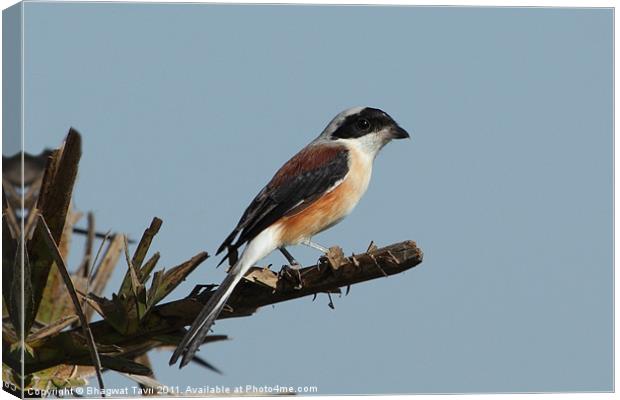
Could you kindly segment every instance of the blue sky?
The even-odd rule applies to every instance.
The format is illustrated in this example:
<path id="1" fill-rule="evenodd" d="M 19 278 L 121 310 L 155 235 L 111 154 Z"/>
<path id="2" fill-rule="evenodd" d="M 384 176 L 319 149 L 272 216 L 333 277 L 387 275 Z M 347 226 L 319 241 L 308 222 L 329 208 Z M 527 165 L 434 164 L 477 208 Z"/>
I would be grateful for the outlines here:
<path id="1" fill-rule="evenodd" d="M 367 105 L 384 109 L 412 134 L 412 140 L 392 143 L 377 158 L 370 189 L 350 218 L 315 239 L 326 245 L 340 244 L 347 253 L 363 251 L 372 239 L 380 245 L 415 239 L 425 252 L 424 264 L 406 273 L 354 286 L 349 296 L 335 299 L 336 311 L 329 310 L 325 297 L 306 298 L 262 309 L 254 317 L 220 321 L 214 331 L 230 335 L 233 340 L 204 347 L 200 354 L 225 372 L 220 376 L 195 366 L 180 371 L 167 366 L 168 352 L 152 353 L 157 378 L 170 385 L 316 385 L 320 394 L 612 390 L 612 10 L 604 9 L 377 7 L 26 3 L 25 8 L 25 113 L 26 151 L 34 152 L 57 145 L 71 125 L 83 133 L 84 153 L 74 202 L 77 209 L 94 211 L 100 230 L 115 229 L 137 238 L 155 215 L 165 222 L 152 248 L 162 252 L 162 266 L 173 266 L 202 250 L 213 252 L 236 223 L 244 208 L 280 165 L 318 134 L 336 113 L 354 105 Z M 224 274 L 210 258 L 171 296 L 182 297 L 197 283 L 219 282 Z M 318 255 L 308 248 L 290 249 L 302 263 L 313 263 Z M 109 372 L 105 380 L 110 387 L 128 382 Z M 263 263 L 283 264 L 277 253 Z M 117 273 L 114 288 L 123 276 Z"/>

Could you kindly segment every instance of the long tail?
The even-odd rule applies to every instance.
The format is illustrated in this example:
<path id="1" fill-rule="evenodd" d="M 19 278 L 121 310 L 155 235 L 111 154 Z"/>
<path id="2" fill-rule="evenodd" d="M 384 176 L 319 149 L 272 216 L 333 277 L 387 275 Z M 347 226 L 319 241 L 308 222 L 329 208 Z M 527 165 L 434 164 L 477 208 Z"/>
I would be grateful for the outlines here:
<path id="1" fill-rule="evenodd" d="M 175 364 L 181 354 L 183 357 L 180 365 L 180 369 L 188 363 L 189 363 L 207 335 L 211 326 L 219 315 L 235 287 L 242 277 L 245 271 L 238 270 L 237 272 L 231 272 L 220 285 L 207 302 L 174 352 L 169 362 L 170 365 Z"/>
<path id="2" fill-rule="evenodd" d="M 189 330 L 179 344 L 173 354 L 169 362 L 170 365 L 174 365 L 182 354 L 182 359 L 180 365 L 181 368 L 191 361 L 199 347 L 208 333 L 210 328 L 223 309 L 228 299 L 241 279 L 254 263 L 261 259 L 277 247 L 273 242 L 271 234 L 267 229 L 260 234 L 248 244 L 240 258 L 237 262 L 230 270 L 227 276 L 210 298 L 194 321 Z"/>

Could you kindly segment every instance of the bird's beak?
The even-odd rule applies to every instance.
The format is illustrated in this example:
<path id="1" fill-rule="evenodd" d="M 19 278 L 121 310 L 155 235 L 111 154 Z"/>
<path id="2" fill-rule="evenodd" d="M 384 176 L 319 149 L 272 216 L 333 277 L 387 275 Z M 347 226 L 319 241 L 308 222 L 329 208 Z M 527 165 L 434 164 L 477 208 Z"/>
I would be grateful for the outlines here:
<path id="1" fill-rule="evenodd" d="M 410 136 L 407 131 L 404 130 L 404 129 L 397 125 L 394 125 L 390 130 L 390 134 L 391 138 L 395 139 L 399 139 L 410 138 Z"/>

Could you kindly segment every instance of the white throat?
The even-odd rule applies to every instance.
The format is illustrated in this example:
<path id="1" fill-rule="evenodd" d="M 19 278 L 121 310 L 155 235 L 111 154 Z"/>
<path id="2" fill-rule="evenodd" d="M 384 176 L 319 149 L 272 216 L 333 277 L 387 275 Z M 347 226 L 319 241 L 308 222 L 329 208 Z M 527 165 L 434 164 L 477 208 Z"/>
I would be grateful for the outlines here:
<path id="1" fill-rule="evenodd" d="M 357 138 L 341 139 L 336 140 L 336 142 L 340 142 L 348 146 L 354 147 L 357 150 L 364 156 L 368 158 L 372 163 L 379 152 L 389 141 L 387 129 L 386 132 L 380 132 L 366 135 Z"/>

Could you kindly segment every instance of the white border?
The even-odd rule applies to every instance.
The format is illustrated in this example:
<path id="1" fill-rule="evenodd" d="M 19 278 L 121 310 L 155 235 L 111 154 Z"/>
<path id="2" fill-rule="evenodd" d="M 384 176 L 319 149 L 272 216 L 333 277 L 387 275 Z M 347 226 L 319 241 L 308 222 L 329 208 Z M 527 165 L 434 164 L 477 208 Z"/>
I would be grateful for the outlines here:
<path id="1" fill-rule="evenodd" d="M 373 1 L 367 0 L 317 0 L 313 1 L 291 0 L 269 0 L 263 1 L 259 0 L 227 1 L 220 0 L 204 1 L 171 0 L 167 1 L 157 0 L 143 0 L 135 1 L 113 0 L 90 1 L 58 0 L 24 0 L 23 3 L 50 3 L 54 2 L 85 3 L 159 3 L 163 4 L 170 3 L 193 4 L 307 4 L 334 5 L 394 5 L 401 5 L 439 7 L 465 6 L 472 7 L 533 7 L 586 8 L 611 8 L 616 6 L 616 1 L 610 1 L 597 0 L 587 1 L 566 1 L 552 0 L 530 1 L 505 0 L 500 2 L 487 0 L 470 1 L 454 0 L 449 1 L 445 0 L 411 1 L 413 0 L 377 0 Z M 0 0 L 0 4 L 5 8 L 12 4 L 18 3 L 13 0 Z"/>
<path id="2" fill-rule="evenodd" d="M 432 6 L 517 7 L 577 7 L 590 8 L 597 7 L 616 8 L 616 1 L 602 1 L 598 0 L 586 1 L 558 1 L 546 0 L 523 2 L 525 1 L 506 0 L 501 2 L 485 0 L 478 0 L 474 2 L 459 0 L 428 0 L 423 2 L 407 0 L 377 0 L 373 1 L 355 0 L 340 0 L 336 2 L 328 0 L 301 1 L 297 0 L 271 0 L 267 1 L 253 0 L 243 0 L 242 4 L 319 4 L 324 5 L 333 4 L 356 5 L 360 4 L 377 5 L 407 5 Z M 470 399 L 492 399 L 513 400 L 520 399 L 524 396 L 528 399 L 538 399 L 569 400 L 586 398 L 591 399 L 612 399 L 618 397 L 613 393 L 559 393 L 555 394 L 471 394 L 458 396 Z M 399 395 L 369 396 L 373 398 L 398 399 L 416 399 L 441 400 L 454 399 L 455 395 Z M 615 177 L 618 176 L 618 167 L 614 159 L 614 249 L 615 249 L 618 227 L 615 210 L 618 205 L 618 199 L 616 195 Z M 617 332 L 616 325 L 618 318 L 618 307 L 615 307 L 615 289 L 619 279 L 615 272 L 616 252 L 614 250 L 614 332 Z M 613 140 L 614 154 L 618 153 L 618 143 L 615 139 L 615 120 L 617 113 L 615 97 L 618 82 L 614 79 L 614 142 Z M 132 1 L 132 3 L 199 3 L 201 2 L 143 0 L 141 1 Z M 614 15 L 614 78 L 618 70 L 615 61 L 615 51 L 618 40 L 618 34 L 615 28 L 615 17 Z M 317 399 L 348 400 L 352 396 L 312 396 Z M 615 367 L 615 361 L 618 355 L 614 337 L 614 389 L 618 378 L 618 371 Z M 0 0 L 0 6 L 4 9 L 18 2 L 12 0 Z M 0 399 L 9 398 L 15 398 L 0 390 Z M 214 0 L 207 3 L 218 3 L 229 4 L 229 1 Z M 22 73 L 22 108 L 24 105 L 23 100 L 24 78 Z M 98 3 L 110 3 L 121 2 L 114 0 L 107 1 L 94 1 Z M 26 121 L 22 112 L 22 128 Z M 23 3 L 36 2 L 32 0 L 25 0 Z M 22 41 L 22 66 L 24 54 Z M 22 147 L 24 144 L 24 138 L 22 133 Z M 2 101 L 0 98 L 0 116 Z M 24 15 L 24 6 L 22 12 L 22 20 Z M 0 72 L 1 70 L 1 53 L 0 55 Z M 265 399 L 251 397 L 250 399 Z M 39 2 L 53 2 L 44 0 Z"/>

